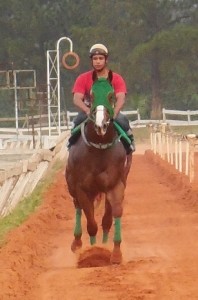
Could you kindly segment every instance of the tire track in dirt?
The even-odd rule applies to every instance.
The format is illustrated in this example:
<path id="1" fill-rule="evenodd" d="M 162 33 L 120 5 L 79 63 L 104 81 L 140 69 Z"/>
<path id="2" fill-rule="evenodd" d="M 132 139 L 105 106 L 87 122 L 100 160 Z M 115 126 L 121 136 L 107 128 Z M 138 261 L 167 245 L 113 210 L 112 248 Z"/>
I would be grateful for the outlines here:
<path id="1" fill-rule="evenodd" d="M 197 185 L 190 186 L 185 176 L 180 175 L 170 166 L 148 151 L 145 155 L 134 155 L 133 164 L 129 175 L 125 198 L 124 211 L 122 223 L 123 233 L 122 249 L 123 253 L 123 264 L 119 266 L 112 266 L 76 269 L 76 257 L 70 250 L 70 246 L 73 236 L 73 225 L 74 211 L 71 199 L 68 194 L 64 178 L 63 171 L 58 174 L 54 183 L 46 193 L 43 205 L 21 226 L 12 232 L 8 237 L 8 243 L 0 250 L 0 299 L 4 300 L 11 299 L 32 299 L 45 300 L 52 299 L 56 300 L 65 299 L 91 300 L 95 298 L 100 299 L 124 300 L 141 299 L 156 299 L 193 300 L 198 299 L 198 243 L 197 236 L 198 230 Z M 83 235 L 84 246 L 88 245 L 88 235 Z M 100 219 L 101 206 L 97 213 L 97 219 Z M 99 241 L 101 238 L 101 233 L 99 229 Z M 113 243 L 108 244 L 110 250 Z"/>

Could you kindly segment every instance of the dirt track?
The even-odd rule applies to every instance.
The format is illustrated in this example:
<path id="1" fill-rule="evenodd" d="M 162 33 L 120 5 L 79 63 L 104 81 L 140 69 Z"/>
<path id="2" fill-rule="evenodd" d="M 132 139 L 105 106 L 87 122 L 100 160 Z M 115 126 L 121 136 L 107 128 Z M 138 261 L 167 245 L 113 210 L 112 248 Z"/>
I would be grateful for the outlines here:
<path id="1" fill-rule="evenodd" d="M 174 169 L 147 152 L 146 155 L 134 154 L 133 166 L 129 175 L 125 199 L 123 222 L 123 241 L 122 245 L 123 257 L 123 264 L 119 266 L 109 266 L 77 269 L 76 265 L 77 257 L 70 250 L 70 246 L 73 236 L 73 221 L 74 211 L 72 203 L 67 191 L 62 170 L 58 175 L 54 184 L 46 194 L 42 207 L 24 224 L 9 235 L 7 245 L 2 248 L 0 254 L 0 300 L 10 299 L 27 300 L 76 300 L 110 299 L 115 300 L 151 299 L 162 300 L 198 300 L 198 212 L 197 195 L 198 185 L 191 189 L 185 177 L 177 174 Z M 84 234 L 85 247 L 88 245 L 88 237 Z M 113 245 L 109 243 L 109 250 Z M 100 207 L 97 214 L 99 216 Z"/>

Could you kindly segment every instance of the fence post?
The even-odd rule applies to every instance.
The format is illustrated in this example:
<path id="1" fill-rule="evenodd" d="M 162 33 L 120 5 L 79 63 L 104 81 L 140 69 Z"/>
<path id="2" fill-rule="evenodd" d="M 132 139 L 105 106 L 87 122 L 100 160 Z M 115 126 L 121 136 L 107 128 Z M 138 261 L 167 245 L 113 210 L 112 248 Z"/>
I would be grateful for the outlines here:
<path id="1" fill-rule="evenodd" d="M 196 140 L 196 135 L 194 134 L 188 134 L 187 137 L 187 139 L 189 143 L 189 152 L 188 163 L 189 175 L 190 181 L 191 183 L 194 179 L 194 155 Z"/>
<path id="2" fill-rule="evenodd" d="M 175 168 L 178 169 L 178 140 L 176 135 L 175 140 Z"/>
<path id="3" fill-rule="evenodd" d="M 154 144 L 153 137 L 154 137 L 153 130 L 153 125 L 154 124 L 151 123 L 147 124 L 148 130 L 149 128 L 150 138 L 151 149 L 153 152 L 154 148 Z"/>
<path id="4" fill-rule="evenodd" d="M 182 141 L 180 137 L 179 142 L 179 172 L 182 172 Z"/>
<path id="5" fill-rule="evenodd" d="M 168 123 L 164 122 L 162 123 L 161 124 L 161 134 L 162 140 L 161 138 L 162 146 L 162 151 L 161 156 L 164 160 L 165 158 L 165 153 L 166 149 L 165 145 L 166 141 L 166 128 L 167 124 Z"/>
<path id="6" fill-rule="evenodd" d="M 170 163 L 170 142 L 169 135 L 170 134 L 166 133 L 166 145 L 167 159 L 168 163 Z"/>

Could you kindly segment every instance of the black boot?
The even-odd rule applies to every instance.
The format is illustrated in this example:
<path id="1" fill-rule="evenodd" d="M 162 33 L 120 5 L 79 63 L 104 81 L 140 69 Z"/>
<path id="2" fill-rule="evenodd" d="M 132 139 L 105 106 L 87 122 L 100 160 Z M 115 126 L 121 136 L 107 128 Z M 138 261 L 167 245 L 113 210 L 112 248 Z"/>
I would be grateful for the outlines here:
<path id="1" fill-rule="evenodd" d="M 79 131 L 74 133 L 73 133 L 68 140 L 67 147 L 69 150 L 71 146 L 75 144 L 80 136 L 81 132 Z"/>
<path id="2" fill-rule="evenodd" d="M 132 134 L 128 135 L 128 136 L 131 141 L 131 143 L 127 142 L 126 139 L 125 140 L 122 136 L 121 141 L 126 151 L 127 155 L 130 154 L 130 153 L 135 151 L 135 147 L 134 138 L 133 134 Z"/>
<path id="3" fill-rule="evenodd" d="M 136 148 L 135 147 L 135 143 L 133 134 L 131 134 L 127 136 L 129 137 L 131 141 L 130 148 L 132 152 L 135 152 Z"/>

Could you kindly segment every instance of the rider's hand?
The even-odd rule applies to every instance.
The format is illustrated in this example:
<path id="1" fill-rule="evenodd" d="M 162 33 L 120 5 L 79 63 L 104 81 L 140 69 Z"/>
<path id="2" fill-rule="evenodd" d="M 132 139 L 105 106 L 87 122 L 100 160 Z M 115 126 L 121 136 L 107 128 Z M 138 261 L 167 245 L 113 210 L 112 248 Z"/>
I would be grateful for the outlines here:
<path id="1" fill-rule="evenodd" d="M 90 113 L 90 109 L 91 108 L 87 107 L 85 113 L 89 116 Z"/>
<path id="2" fill-rule="evenodd" d="M 114 114 L 113 119 L 115 120 L 118 114 L 119 113 L 115 113 L 114 111 Z"/>

